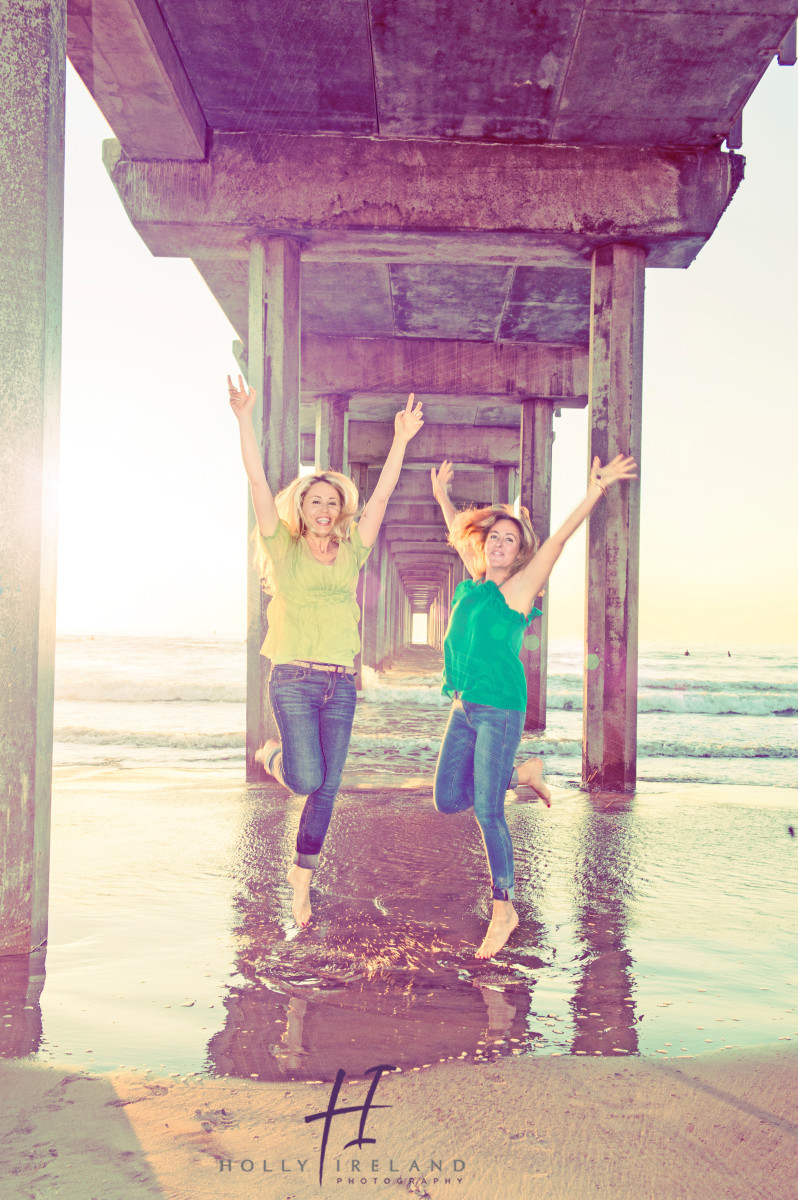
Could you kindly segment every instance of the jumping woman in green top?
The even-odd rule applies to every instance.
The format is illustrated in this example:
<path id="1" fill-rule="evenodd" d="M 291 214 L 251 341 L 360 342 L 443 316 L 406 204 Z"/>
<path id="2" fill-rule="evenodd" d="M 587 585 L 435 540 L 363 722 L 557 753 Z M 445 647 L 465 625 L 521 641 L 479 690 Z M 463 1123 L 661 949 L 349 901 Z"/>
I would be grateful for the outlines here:
<path id="1" fill-rule="evenodd" d="M 433 492 L 440 505 L 454 545 L 471 576 L 456 588 L 444 643 L 443 691 L 454 699 L 437 764 L 433 798 L 438 811 L 449 814 L 472 807 L 481 830 L 492 879 L 493 911 L 487 933 L 475 956 L 487 959 L 499 953 L 519 922 L 514 906 L 514 872 L 512 842 L 504 816 L 504 795 L 510 784 L 528 784 L 549 807 L 551 795 L 542 778 L 542 760 L 533 757 L 514 768 L 526 707 L 526 681 L 519 654 L 528 622 L 541 611 L 533 607 L 567 541 L 614 483 L 636 478 L 634 460 L 620 454 L 604 467 L 594 458 L 586 497 L 559 529 L 539 547 L 525 508 L 516 515 L 509 506 L 497 505 L 455 513 L 449 494 L 454 467 L 446 460 L 432 475 Z"/>
<path id="2" fill-rule="evenodd" d="M 388 501 L 399 478 L 407 443 L 422 427 L 422 409 L 410 394 L 405 409 L 396 415 L 394 439 L 376 486 L 357 523 L 358 495 L 354 483 L 339 472 L 329 470 L 296 479 L 274 498 L 267 482 L 251 419 L 256 397 L 240 376 L 236 387 L 228 375 L 230 405 L 239 423 L 241 450 L 257 520 L 266 581 L 273 597 L 268 610 L 269 630 L 261 652 L 271 659 L 269 697 L 281 740 L 268 742 L 256 756 L 279 782 L 297 794 L 307 796 L 299 826 L 293 864 L 287 876 L 294 890 L 292 911 L 297 924 L 305 927 L 311 919 L 310 883 L 329 824 L 348 749 L 355 709 L 354 657 L 360 647 L 355 592 L 358 574 L 377 538 Z"/>

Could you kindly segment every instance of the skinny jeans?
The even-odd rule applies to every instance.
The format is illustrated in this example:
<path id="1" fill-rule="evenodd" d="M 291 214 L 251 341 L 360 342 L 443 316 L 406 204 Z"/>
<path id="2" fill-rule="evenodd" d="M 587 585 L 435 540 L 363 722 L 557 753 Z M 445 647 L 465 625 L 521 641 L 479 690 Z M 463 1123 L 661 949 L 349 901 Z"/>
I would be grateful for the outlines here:
<path id="1" fill-rule="evenodd" d="M 300 867 L 315 869 L 330 821 L 349 745 L 356 704 L 355 672 L 342 673 L 328 670 L 322 666 L 306 667 L 277 664 L 272 667 L 269 682 L 269 697 L 281 740 L 281 772 L 285 785 L 293 792 L 307 797 L 300 820 L 294 860 Z"/>
<path id="2" fill-rule="evenodd" d="M 493 899 L 510 900 L 514 898 L 514 864 L 511 838 L 504 814 L 504 798 L 514 773 L 514 759 L 522 735 L 524 714 L 513 710 L 500 709 L 463 700 L 458 697 L 453 702 L 436 766 L 433 797 L 436 808 L 441 813 L 450 814 L 472 808 L 480 828 L 491 874 Z"/>

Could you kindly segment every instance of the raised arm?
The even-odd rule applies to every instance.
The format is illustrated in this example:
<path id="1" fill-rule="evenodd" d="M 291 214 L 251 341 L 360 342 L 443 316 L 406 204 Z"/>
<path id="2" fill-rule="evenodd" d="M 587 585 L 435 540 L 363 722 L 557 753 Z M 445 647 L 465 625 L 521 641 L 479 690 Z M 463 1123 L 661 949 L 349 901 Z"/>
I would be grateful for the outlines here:
<path id="1" fill-rule="evenodd" d="M 454 473 L 453 463 L 445 459 L 438 470 L 431 468 L 431 478 L 433 494 L 440 506 L 448 529 L 451 530 L 452 525 L 456 512 L 451 500 L 450 491 Z M 463 548 L 458 547 L 458 552 L 466 568 L 473 577 L 477 577 L 478 569 L 478 558 L 469 547 Z"/>
<path id="2" fill-rule="evenodd" d="M 267 482 L 255 435 L 252 416 L 256 400 L 256 391 L 246 386 L 240 374 L 237 387 L 228 374 L 228 382 L 230 405 L 239 425 L 241 451 L 243 463 L 250 485 L 253 505 L 260 533 L 267 537 L 275 532 L 279 519 L 272 492 Z"/>
<path id="3" fill-rule="evenodd" d="M 636 479 L 636 462 L 630 457 L 619 454 L 603 468 L 598 457 L 593 459 L 587 494 L 578 506 L 566 519 L 557 531 L 550 536 L 540 547 L 532 560 L 521 570 L 504 584 L 502 589 L 510 605 L 526 612 L 532 608 L 535 599 L 543 589 L 555 564 L 568 540 L 582 524 L 596 505 L 605 498 L 608 488 L 620 482 Z"/>
<path id="4" fill-rule="evenodd" d="M 364 546 L 369 547 L 374 545 L 385 514 L 387 504 L 398 481 L 403 462 L 406 445 L 424 425 L 421 403 L 414 404 L 414 394 L 410 393 L 405 409 L 396 414 L 394 438 L 385 463 L 374 491 L 368 501 L 358 524 L 361 540 Z"/>

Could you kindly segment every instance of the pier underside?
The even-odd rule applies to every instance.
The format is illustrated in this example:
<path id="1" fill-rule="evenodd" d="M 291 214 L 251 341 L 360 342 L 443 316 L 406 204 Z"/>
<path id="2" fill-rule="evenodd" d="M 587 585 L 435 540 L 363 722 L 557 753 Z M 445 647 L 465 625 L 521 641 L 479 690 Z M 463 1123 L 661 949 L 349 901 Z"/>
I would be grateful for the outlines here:
<path id="1" fill-rule="evenodd" d="M 668 0 L 645 9 L 581 2 L 536 7 L 411 1 L 400 6 L 302 0 L 288 11 L 274 0 L 18 0 L 0 32 L 9 95 L 0 140 L 2 319 L 2 564 L 0 671 L 3 730 L 0 765 L 7 816 L 0 875 L 0 953 L 26 952 L 46 937 L 55 560 L 53 504 L 58 417 L 64 68 L 67 53 L 117 135 L 103 150 L 110 178 L 133 225 L 154 255 L 191 257 L 235 329 L 237 359 L 261 398 L 257 427 L 269 483 L 278 490 L 310 462 L 346 470 L 366 497 L 386 451 L 397 400 L 413 390 L 424 403 L 426 426 L 414 442 L 362 585 L 362 666 L 385 667 L 409 640 L 413 614 L 426 612 L 430 643 L 438 648 L 462 566 L 445 544 L 442 520 L 429 492 L 429 468 L 446 456 L 457 460 L 455 504 L 521 501 L 542 537 L 549 532 L 552 424 L 555 411 L 588 407 L 591 455 L 640 454 L 644 269 L 687 268 L 710 237 L 742 179 L 742 108 L 775 54 L 785 65 L 795 61 L 795 0 L 704 5 Z M 623 792 L 635 788 L 637 614 L 640 483 L 633 484 L 589 521 L 586 584 L 584 786 Z M 249 586 L 247 775 L 260 778 L 254 752 L 269 730 L 262 642 L 268 603 L 253 573 Z M 527 728 L 546 724 L 546 611 L 522 650 L 529 688 Z"/>

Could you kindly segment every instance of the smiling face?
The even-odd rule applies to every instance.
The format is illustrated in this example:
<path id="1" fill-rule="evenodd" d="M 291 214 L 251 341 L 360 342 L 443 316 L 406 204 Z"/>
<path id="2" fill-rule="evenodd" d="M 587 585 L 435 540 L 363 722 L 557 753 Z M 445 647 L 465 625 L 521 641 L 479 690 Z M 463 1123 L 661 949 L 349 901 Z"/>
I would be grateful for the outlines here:
<path id="1" fill-rule="evenodd" d="M 318 482 L 311 485 L 302 500 L 301 510 L 307 531 L 320 537 L 330 536 L 342 511 L 342 500 L 336 488 L 326 482 Z"/>
<path id="2" fill-rule="evenodd" d="M 518 526 L 513 520 L 501 518 L 488 530 L 484 543 L 484 551 L 488 571 L 499 572 L 509 570 L 519 554 L 521 540 Z"/>

